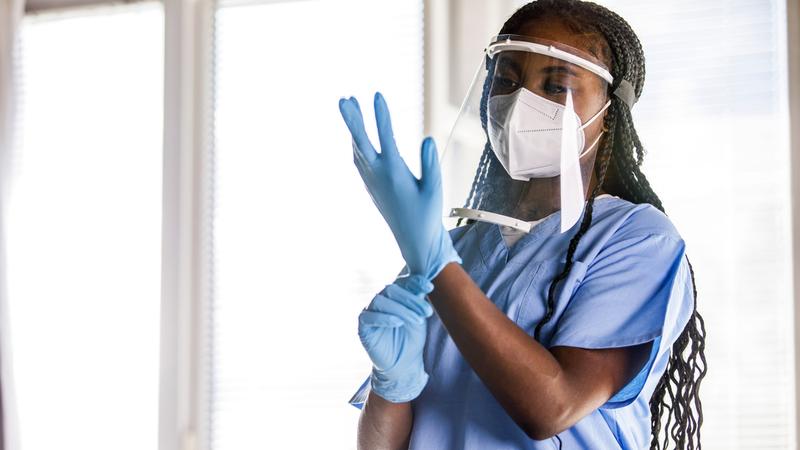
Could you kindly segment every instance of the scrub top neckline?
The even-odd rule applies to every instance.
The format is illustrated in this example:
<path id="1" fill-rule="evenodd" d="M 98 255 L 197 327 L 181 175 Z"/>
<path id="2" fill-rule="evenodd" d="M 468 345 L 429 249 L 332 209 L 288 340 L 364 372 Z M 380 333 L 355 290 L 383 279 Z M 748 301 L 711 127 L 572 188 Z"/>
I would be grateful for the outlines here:
<path id="1" fill-rule="evenodd" d="M 484 222 L 479 222 L 475 223 L 476 231 L 485 235 L 485 238 L 481 240 L 480 249 L 485 263 L 501 256 L 506 263 L 512 260 L 517 251 L 515 250 L 550 235 L 557 230 L 560 221 L 555 219 L 560 218 L 561 213 L 560 210 L 552 213 L 544 218 L 529 222 L 533 225 L 530 231 L 523 236 L 515 243 L 509 247 L 506 243 L 500 225 Z M 604 194 L 595 198 L 596 205 L 605 204 L 606 200 L 615 199 L 619 200 L 619 197 L 613 196 L 609 194 Z M 569 230 L 564 233 L 571 233 L 580 227 L 581 219 Z"/>

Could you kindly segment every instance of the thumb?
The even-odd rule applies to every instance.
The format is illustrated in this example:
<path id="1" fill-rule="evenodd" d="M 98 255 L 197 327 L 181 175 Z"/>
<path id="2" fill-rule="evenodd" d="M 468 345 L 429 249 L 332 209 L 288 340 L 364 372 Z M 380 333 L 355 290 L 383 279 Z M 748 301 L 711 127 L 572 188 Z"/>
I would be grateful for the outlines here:
<path id="1" fill-rule="evenodd" d="M 436 145 L 432 138 L 428 137 L 423 140 L 421 151 L 421 181 L 423 189 L 427 191 L 440 188 L 441 184 L 441 173 Z"/>

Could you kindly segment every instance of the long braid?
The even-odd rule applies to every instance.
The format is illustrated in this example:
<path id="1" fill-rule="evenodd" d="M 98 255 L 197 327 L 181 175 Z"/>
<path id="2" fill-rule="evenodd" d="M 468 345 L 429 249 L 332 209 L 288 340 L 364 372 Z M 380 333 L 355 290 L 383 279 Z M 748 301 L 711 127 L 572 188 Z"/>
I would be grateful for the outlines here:
<path id="1" fill-rule="evenodd" d="M 699 387 L 707 371 L 705 353 L 705 324 L 697 309 L 697 295 L 693 267 L 689 264 L 694 300 L 693 314 L 680 336 L 673 345 L 666 370 L 656 387 L 650 401 L 651 419 L 651 449 L 668 449 L 671 439 L 678 449 L 700 449 L 700 428 L 703 422 L 702 407 L 699 395 Z M 612 97 L 611 104 L 604 120 L 605 127 L 608 131 L 601 144 L 595 169 L 598 182 L 589 197 L 579 230 L 569 243 L 565 268 L 551 283 L 546 301 L 544 318 L 536 325 L 534 336 L 538 341 L 543 326 L 553 317 L 557 285 L 569 275 L 580 240 L 591 226 L 594 202 L 601 188 L 609 193 L 634 203 L 647 203 L 664 212 L 664 206 L 640 168 L 645 151 L 634 125 L 629 106 L 616 97 Z M 556 17 L 577 33 L 593 37 L 591 52 L 607 63 L 615 80 L 610 89 L 611 94 L 624 79 L 632 84 L 636 99 L 641 95 L 645 77 L 644 55 L 640 41 L 626 21 L 618 15 L 599 5 L 579 0 L 538 0 L 521 7 L 505 22 L 500 34 L 512 34 L 527 24 L 543 17 Z M 488 201 L 502 189 L 503 180 L 508 177 L 497 176 L 501 168 L 488 145 L 482 156 L 467 203 L 474 207 L 484 201 Z M 488 92 L 485 85 L 481 111 L 484 117 Z"/>
<path id="2" fill-rule="evenodd" d="M 486 169 L 489 162 L 489 146 L 488 142 L 481 156 L 478 167 L 469 192 L 468 197 L 464 204 L 464 208 L 472 207 L 477 209 L 479 207 L 481 198 L 480 193 L 478 189 L 481 184 L 481 182 L 485 177 Z M 457 225 L 461 227 L 462 219 L 459 219 Z"/>
<path id="3" fill-rule="evenodd" d="M 611 158 L 614 140 L 612 133 L 605 140 L 598 153 L 599 170 L 598 181 L 589 197 L 580 227 L 576 234 L 570 241 L 568 248 L 565 268 L 550 284 L 543 318 L 537 325 L 534 332 L 534 338 L 539 341 L 542 327 L 551 320 L 555 307 L 555 292 L 558 284 L 566 278 L 570 272 L 574 262 L 574 255 L 581 239 L 591 226 L 594 202 L 602 187 Z M 609 108 L 610 113 L 604 118 L 604 126 L 611 131 L 615 126 L 615 116 L 614 111 L 620 107 L 620 99 L 614 98 Z"/>

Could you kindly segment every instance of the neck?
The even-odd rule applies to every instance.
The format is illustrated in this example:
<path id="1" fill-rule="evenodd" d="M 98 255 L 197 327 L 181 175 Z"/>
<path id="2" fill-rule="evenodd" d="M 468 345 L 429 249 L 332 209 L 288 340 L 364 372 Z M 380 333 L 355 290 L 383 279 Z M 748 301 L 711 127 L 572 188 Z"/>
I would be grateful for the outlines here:
<path id="1" fill-rule="evenodd" d="M 542 179 L 532 179 L 526 182 L 513 181 L 513 190 L 517 192 L 517 202 L 511 210 L 511 216 L 527 221 L 539 220 L 555 212 L 560 210 L 560 177 Z M 584 196 L 588 200 L 597 185 L 597 177 L 593 170 L 589 167 L 588 172 L 583 174 L 583 180 L 589 178 L 589 182 L 584 191 Z M 597 194 L 598 196 L 607 193 L 601 186 Z"/>

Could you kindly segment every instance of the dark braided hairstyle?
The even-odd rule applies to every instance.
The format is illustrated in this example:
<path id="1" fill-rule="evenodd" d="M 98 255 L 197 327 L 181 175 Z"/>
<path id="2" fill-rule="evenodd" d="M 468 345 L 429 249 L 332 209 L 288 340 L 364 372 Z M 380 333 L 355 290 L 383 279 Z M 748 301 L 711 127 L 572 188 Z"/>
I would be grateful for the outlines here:
<path id="1" fill-rule="evenodd" d="M 535 328 L 534 337 L 539 340 L 542 327 L 553 317 L 556 287 L 570 274 L 578 245 L 592 223 L 594 200 L 603 191 L 637 204 L 647 203 L 664 212 L 664 207 L 640 168 L 644 155 L 644 149 L 635 129 L 629 105 L 613 94 L 623 81 L 630 82 L 637 100 L 641 94 L 645 77 L 644 55 L 639 39 L 626 21 L 611 11 L 594 3 L 578 0 L 537 0 L 518 9 L 503 26 L 499 34 L 518 34 L 523 27 L 545 17 L 559 20 L 576 34 L 586 37 L 590 51 L 609 66 L 615 82 L 609 88 L 611 103 L 604 119 L 605 134 L 598 151 L 594 170 L 597 182 L 589 196 L 579 229 L 569 243 L 565 266 L 560 274 L 553 279 L 549 287 L 544 316 Z M 668 449 L 671 440 L 678 449 L 700 449 L 700 427 L 703 421 L 702 408 L 699 396 L 699 386 L 706 374 L 705 343 L 705 328 L 703 319 L 696 309 L 696 291 L 693 268 L 689 262 L 695 304 L 692 316 L 672 348 L 667 367 L 650 400 L 652 438 L 651 449 Z M 507 176 L 487 143 L 465 206 L 475 208 L 491 203 L 494 212 L 507 213 L 502 202 L 508 202 L 508 196 L 501 198 L 501 194 L 520 189 L 520 184 Z M 486 80 L 481 107 L 482 122 L 486 124 L 486 105 L 490 80 Z M 493 61 L 486 61 L 490 74 Z"/>

